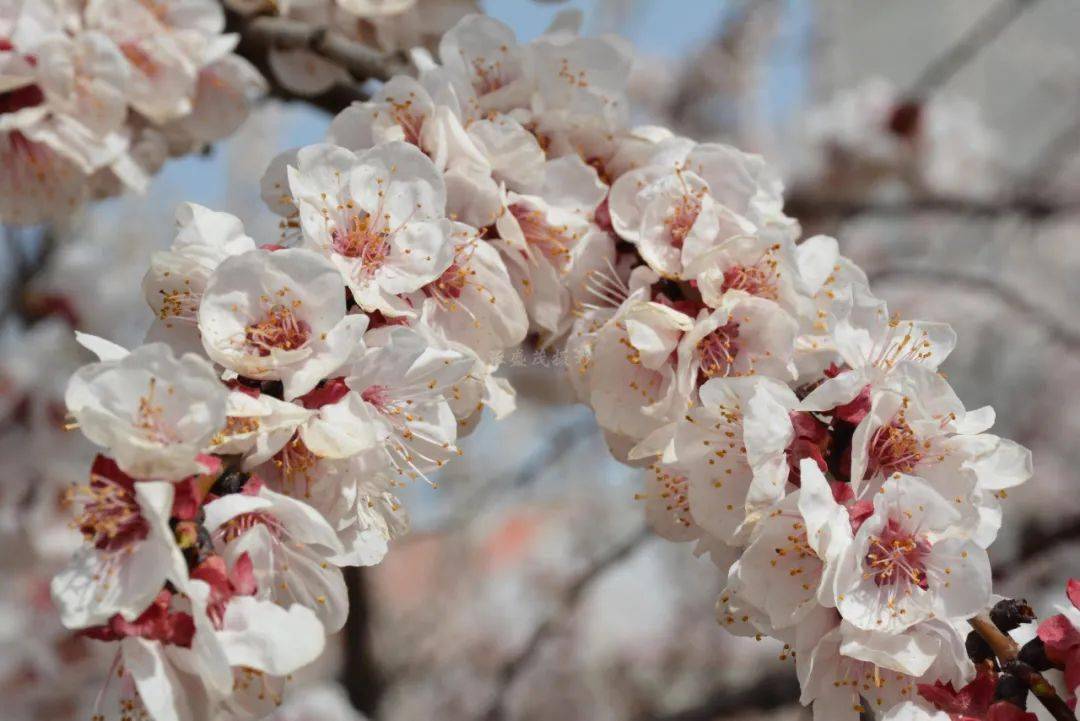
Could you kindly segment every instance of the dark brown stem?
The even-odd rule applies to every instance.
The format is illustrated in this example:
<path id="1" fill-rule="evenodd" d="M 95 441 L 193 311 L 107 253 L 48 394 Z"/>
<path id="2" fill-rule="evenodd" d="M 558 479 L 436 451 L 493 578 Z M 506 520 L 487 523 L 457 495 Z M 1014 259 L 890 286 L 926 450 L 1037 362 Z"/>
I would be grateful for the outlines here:
<path id="1" fill-rule="evenodd" d="M 345 567 L 344 573 L 349 599 L 349 615 L 343 632 L 344 640 L 344 657 L 340 674 L 340 681 L 346 690 L 352 705 L 370 718 L 374 718 L 385 689 L 385 678 L 375 658 L 371 635 L 371 621 L 372 611 L 368 578 L 369 570 L 359 567 Z"/>
<path id="2" fill-rule="evenodd" d="M 997 657 L 1002 670 L 1021 679 L 1052 716 L 1058 721 L 1076 721 L 1075 716 L 1068 706 L 1042 674 L 1030 666 L 1018 660 L 1019 647 L 1011 637 L 999 630 L 988 614 L 984 613 L 969 620 L 970 624 L 988 644 Z"/>
<path id="3" fill-rule="evenodd" d="M 245 36 L 257 43 L 283 50 L 306 49 L 340 66 L 358 80 L 370 79 L 386 80 L 406 67 L 406 61 L 398 54 L 384 54 L 367 47 L 327 28 L 284 17 L 258 16 L 247 22 L 244 31 Z"/>

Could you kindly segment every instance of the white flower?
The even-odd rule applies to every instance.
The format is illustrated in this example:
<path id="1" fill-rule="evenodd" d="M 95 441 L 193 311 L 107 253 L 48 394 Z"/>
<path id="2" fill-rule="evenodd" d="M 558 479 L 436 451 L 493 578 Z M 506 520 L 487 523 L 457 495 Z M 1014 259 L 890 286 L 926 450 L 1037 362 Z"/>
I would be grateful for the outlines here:
<path id="1" fill-rule="evenodd" d="M 389 326 L 369 332 L 365 340 L 369 346 L 348 370 L 345 384 L 349 390 L 338 402 L 321 406 L 318 416 L 300 431 L 305 444 L 316 455 L 332 458 L 345 458 L 363 454 L 372 469 L 390 468 L 400 476 L 415 478 L 442 466 L 459 452 L 454 443 L 456 439 L 456 421 L 444 397 L 472 368 L 472 360 L 458 353 L 433 348 L 415 331 L 402 327 Z"/>
<path id="2" fill-rule="evenodd" d="M 422 308 L 418 325 L 432 329 L 442 334 L 449 341 L 462 344 L 484 359 L 489 360 L 498 352 L 515 346 L 525 338 L 529 327 L 526 309 L 512 282 L 506 267 L 494 245 L 478 237 L 476 229 L 460 223 L 453 223 L 451 237 L 454 248 L 453 262 L 437 279 L 423 287 L 412 299 L 413 306 Z"/>
<path id="3" fill-rule="evenodd" d="M 176 479 L 201 470 L 196 456 L 208 447 L 211 437 L 225 422 L 226 391 L 210 364 L 194 354 L 186 354 L 177 359 L 165 344 L 150 344 L 138 348 L 131 353 L 84 366 L 71 379 L 65 397 L 67 406 L 87 438 L 108 450 L 125 472 L 136 477 Z"/>
<path id="4" fill-rule="evenodd" d="M 339 273 L 330 262 L 315 252 L 301 248 L 275 251 L 255 250 L 228 258 L 219 265 L 208 281 L 198 312 L 198 324 L 206 354 L 227 369 L 247 378 L 283 381 L 286 401 L 310 391 L 326 375 L 342 365 L 357 345 L 367 325 L 366 315 L 345 315 L 345 296 Z"/>
<path id="5" fill-rule="evenodd" d="M 919 478 L 894 473 L 873 497 L 873 514 L 863 522 L 850 545 L 836 560 L 835 592 L 837 609 L 855 627 L 869 631 L 896 633 L 929 618 L 962 619 L 972 616 L 990 604 L 990 567 L 986 551 L 972 541 L 950 536 L 961 516 L 952 504 Z"/>
<path id="6" fill-rule="evenodd" d="M 700 390 L 700 405 L 690 409 L 674 426 L 672 456 L 675 467 L 687 475 L 689 510 L 696 523 L 715 537 L 729 544 L 745 542 L 759 513 L 784 495 L 788 471 L 784 451 L 791 438 L 791 424 L 755 422 L 754 418 L 773 413 L 772 405 L 790 403 L 790 391 L 780 383 L 766 378 L 720 378 L 708 381 Z"/>
<path id="7" fill-rule="evenodd" d="M 585 283 L 590 273 L 605 270 L 614 260 L 615 252 L 612 238 L 592 222 L 595 210 L 607 191 L 594 170 L 574 155 L 546 162 L 543 185 L 535 195 L 506 193 L 504 208 L 496 223 L 502 242 L 498 244 L 534 326 L 550 336 L 558 337 L 564 333 L 572 321 L 571 313 L 586 295 Z"/>
<path id="8" fill-rule="evenodd" d="M 152 339 L 168 340 L 174 347 L 201 349 L 197 332 L 197 312 L 210 275 L 224 259 L 256 249 L 254 241 L 244 233 L 242 222 L 231 214 L 216 212 L 192 203 L 185 203 L 178 208 L 176 215 L 178 233 L 169 250 L 154 253 L 142 284 L 145 299 L 157 316 L 154 328 L 147 335 Z"/>
<path id="9" fill-rule="evenodd" d="M 475 105 L 477 116 L 493 111 L 505 112 L 519 107 L 528 107 L 532 91 L 529 62 L 526 50 L 518 44 L 513 30 L 499 21 L 484 15 L 468 15 L 444 34 L 439 46 L 439 56 L 458 89 L 458 94 L 467 105 Z"/>
<path id="10" fill-rule="evenodd" d="M 249 481 L 253 488 L 214 500 L 205 506 L 205 526 L 222 556 L 232 565 L 245 553 L 251 558 L 258 590 L 256 598 L 270 599 L 278 603 L 297 603 L 313 611 L 329 634 L 343 627 L 348 610 L 347 593 L 340 569 L 330 560 L 344 551 L 335 531 L 319 513 L 309 505 Z"/>
<path id="11" fill-rule="evenodd" d="M 142 613 L 168 580 L 179 586 L 187 580 L 187 566 L 176 544 L 169 523 L 174 493 L 172 484 L 165 482 L 137 482 L 120 471 L 112 461 L 100 456 L 91 471 L 90 483 L 75 495 L 82 507 L 75 522 L 89 545 L 83 547 L 65 570 L 61 571 L 52 581 L 52 596 L 60 611 L 62 621 L 68 628 L 83 628 L 103 623 L 116 614 L 131 622 Z"/>
<path id="12" fill-rule="evenodd" d="M 973 673 L 964 649 L 962 635 L 948 623 L 934 620 L 925 622 L 901 635 L 893 635 L 872 631 L 858 631 L 843 623 L 824 634 L 818 641 L 799 648 L 796 661 L 802 693 L 801 701 L 805 706 L 812 702 L 815 721 L 857 721 L 865 708 L 884 710 L 917 695 L 917 684 L 943 680 L 961 683 Z"/>
<path id="13" fill-rule="evenodd" d="M 702 309 L 692 328 L 680 339 L 678 349 L 678 381 L 681 394 L 689 395 L 698 384 L 713 378 L 760 374 L 790 380 L 795 378 L 795 369 L 792 362 L 797 323 L 774 302 L 753 296 L 732 293 L 717 310 Z"/>
<path id="14" fill-rule="evenodd" d="M 248 470 L 276 455 L 294 435 L 297 429 L 313 415 L 313 411 L 295 403 L 285 402 L 252 388 L 238 386 L 229 393 L 226 409 L 227 416 L 224 427 L 211 441 L 212 450 L 217 454 L 242 454 L 244 459 L 243 467 Z"/>
<path id="15" fill-rule="evenodd" d="M 398 141 L 381 145 L 355 157 L 345 149 L 328 146 L 313 146 L 299 151 L 296 168 L 289 167 L 289 187 L 299 206 L 306 245 L 330 259 L 348 285 L 356 302 L 366 311 L 379 311 L 392 316 L 409 315 L 413 311 L 397 295 L 414 292 L 442 275 L 453 261 L 453 248 L 449 238 L 451 227 L 445 217 L 446 193 L 442 178 L 430 160 L 415 147 Z"/>

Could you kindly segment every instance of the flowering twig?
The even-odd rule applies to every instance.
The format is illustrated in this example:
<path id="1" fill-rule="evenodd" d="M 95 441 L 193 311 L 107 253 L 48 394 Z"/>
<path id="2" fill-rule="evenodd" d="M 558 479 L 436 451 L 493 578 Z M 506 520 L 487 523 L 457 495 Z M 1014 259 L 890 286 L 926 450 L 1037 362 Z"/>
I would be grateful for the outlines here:
<path id="1" fill-rule="evenodd" d="M 1009 635 L 999 630 L 988 614 L 984 613 L 970 619 L 969 623 L 987 643 L 997 657 L 1002 669 L 1008 673 L 1020 678 L 1054 718 L 1058 721 L 1076 721 L 1073 713 L 1044 676 L 1032 667 L 1018 660 L 1019 646 Z"/>

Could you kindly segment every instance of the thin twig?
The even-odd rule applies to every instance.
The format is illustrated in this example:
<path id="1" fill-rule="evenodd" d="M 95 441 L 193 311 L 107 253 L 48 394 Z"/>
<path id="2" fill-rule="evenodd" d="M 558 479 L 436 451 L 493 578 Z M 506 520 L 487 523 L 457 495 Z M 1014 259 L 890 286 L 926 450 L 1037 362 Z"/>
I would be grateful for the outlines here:
<path id="1" fill-rule="evenodd" d="M 998 583 L 1010 578 L 1019 569 L 1027 567 L 1032 559 L 1045 555 L 1073 541 L 1080 539 L 1080 516 L 1073 515 L 1064 519 L 1049 529 L 1033 524 L 1026 526 L 1021 534 L 1021 545 L 1017 555 L 1005 564 L 999 564 L 994 570 L 994 580 Z"/>
<path id="2" fill-rule="evenodd" d="M 943 287 L 955 288 L 959 287 L 984 293 L 997 297 L 1003 304 L 1013 311 L 1032 319 L 1036 324 L 1045 329 L 1049 338 L 1053 341 L 1073 351 L 1080 352 L 1080 330 L 1073 329 L 1044 309 L 1039 307 L 1015 290 L 989 277 L 979 276 L 927 267 L 889 267 L 868 275 L 872 285 L 891 279 L 911 279 L 924 281 Z"/>
<path id="3" fill-rule="evenodd" d="M 358 80 L 374 79 L 387 80 L 405 67 L 406 61 L 398 54 L 384 54 L 367 47 L 325 27 L 321 27 L 290 18 L 271 16 L 257 16 L 246 23 L 244 34 L 253 41 L 269 47 L 284 50 L 305 49 L 341 67 Z"/>
<path id="4" fill-rule="evenodd" d="M 1004 671 L 1021 679 L 1052 716 L 1058 721 L 1076 721 L 1076 717 L 1054 688 L 1041 673 L 1030 666 L 1018 660 L 1019 646 L 1009 635 L 999 630 L 987 614 L 983 613 L 969 620 L 970 624 L 987 643 L 998 659 L 1000 666 Z"/>
<path id="5" fill-rule="evenodd" d="M 536 628 L 520 652 L 501 668 L 497 676 L 497 689 L 493 700 L 483 718 L 487 721 L 497 721 L 503 718 L 506 696 L 514 682 L 547 640 L 558 630 L 562 617 L 574 608 L 587 588 L 605 572 L 630 556 L 647 540 L 654 536 L 649 528 L 643 527 L 610 550 L 595 562 L 564 591 L 557 610 Z"/>
<path id="6" fill-rule="evenodd" d="M 987 45 L 1000 36 L 1002 32 L 1027 10 L 1037 4 L 1038 0 L 1000 0 L 974 23 L 965 34 L 944 53 L 927 66 L 910 87 L 909 98 L 924 98 L 948 82 L 962 69 Z"/>
<path id="7" fill-rule="evenodd" d="M 845 219 L 861 215 L 880 217 L 904 217 L 920 213 L 931 213 L 978 217 L 1018 216 L 1037 220 L 1057 215 L 1080 212 L 1080 201 L 1068 201 L 1064 202 L 1029 196 L 1020 196 L 997 201 L 984 201 L 935 197 L 914 199 L 902 202 L 886 202 L 837 199 L 796 190 L 785 200 L 785 212 L 799 219 L 822 217 Z M 1078 124 L 1076 141 L 1080 141 L 1080 124 Z"/>
<path id="8" fill-rule="evenodd" d="M 711 721 L 748 711 L 768 711 L 795 704 L 799 697 L 799 683 L 793 674 L 788 670 L 783 672 L 766 674 L 755 683 L 749 686 L 734 688 L 726 687 L 715 690 L 709 696 L 696 706 L 666 715 L 653 715 L 645 717 L 646 721 Z"/>
<path id="9" fill-rule="evenodd" d="M 1026 188 L 1045 189 L 1061 173 L 1068 161 L 1075 157 L 1076 152 L 1080 145 L 1080 118 L 1071 123 L 1053 138 L 1037 153 L 1023 184 Z"/>
<path id="10" fill-rule="evenodd" d="M 384 79 L 404 69 L 403 59 L 396 55 L 381 55 L 358 43 L 319 27 L 288 19 L 267 16 L 249 17 L 226 10 L 226 32 L 238 34 L 239 42 L 235 52 L 254 65 L 267 81 L 270 88 L 270 95 L 284 101 L 300 101 L 335 115 L 353 102 L 367 100 L 369 95 L 360 86 L 366 79 Z M 315 96 L 301 96 L 291 91 L 278 82 L 269 63 L 269 52 L 271 48 L 287 49 L 305 47 L 335 62 L 348 61 L 343 65 L 353 77 L 353 82 L 336 84 L 326 92 Z"/>

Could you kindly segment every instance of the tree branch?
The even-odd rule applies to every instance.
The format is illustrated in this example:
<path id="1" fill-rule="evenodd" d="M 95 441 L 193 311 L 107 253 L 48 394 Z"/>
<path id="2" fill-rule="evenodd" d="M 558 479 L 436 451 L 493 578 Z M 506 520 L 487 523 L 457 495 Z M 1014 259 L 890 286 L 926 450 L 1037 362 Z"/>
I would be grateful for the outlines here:
<path id="1" fill-rule="evenodd" d="M 916 267 L 890 267 L 868 275 L 872 285 L 889 279 L 906 278 L 927 281 L 946 287 L 961 287 L 994 296 L 1011 309 L 1032 319 L 1035 323 L 1044 328 L 1053 341 L 1075 352 L 1080 352 L 1080 331 L 1070 327 L 1014 290 L 988 277 L 977 276 L 932 268 Z"/>
<path id="2" fill-rule="evenodd" d="M 343 571 L 349 599 L 349 612 L 343 632 L 344 640 L 344 656 L 339 678 L 353 706 L 370 718 L 374 717 L 385 689 L 385 678 L 375 659 L 371 641 L 371 613 L 370 592 L 366 569 L 359 567 L 345 567 Z"/>
<path id="3" fill-rule="evenodd" d="M 1026 566 L 1028 562 L 1073 541 L 1080 540 L 1080 516 L 1070 516 L 1049 529 L 1037 524 L 1027 524 L 1021 535 L 1021 545 L 1016 557 L 994 569 L 994 580 L 1000 583 L 1010 578 L 1017 570 Z"/>
<path id="4" fill-rule="evenodd" d="M 1058 721 L 1075 721 L 1076 717 L 1051 684 L 1035 669 L 1018 660 L 1019 647 L 1011 637 L 999 630 L 987 614 L 983 613 L 969 620 L 970 624 L 987 643 L 996 656 L 1003 671 L 1021 679 L 1052 716 Z"/>
<path id="5" fill-rule="evenodd" d="M 1037 4 L 1038 0 L 1000 0 L 972 25 L 966 33 L 944 53 L 927 66 L 910 87 L 909 98 L 923 98 L 948 82 L 987 45 L 1000 36 L 1002 32 L 1027 10 Z"/>
<path id="6" fill-rule="evenodd" d="M 919 213 L 933 213 L 990 218 L 1006 216 L 1021 216 L 1037 220 L 1060 214 L 1080 212 L 1080 201 L 1070 201 L 1064 202 L 1028 196 L 1020 196 L 1000 201 L 984 201 L 942 198 L 924 198 L 901 202 L 885 202 L 838 199 L 810 192 L 802 192 L 797 189 L 785 200 L 785 212 L 798 219 L 830 217 L 842 220 L 861 215 L 880 217 L 904 217 Z M 1080 141 L 1080 123 L 1076 133 Z"/>
<path id="7" fill-rule="evenodd" d="M 295 19 L 267 15 L 254 17 L 246 23 L 242 34 L 253 42 L 266 47 L 284 50 L 306 49 L 339 66 L 360 82 L 367 79 L 386 80 L 408 67 L 407 59 L 400 54 L 383 54 L 365 46 L 327 28 L 312 25 Z"/>
<path id="8" fill-rule="evenodd" d="M 248 17 L 226 9 L 226 31 L 240 36 L 236 53 L 251 62 L 268 82 L 271 96 L 286 101 L 301 101 L 335 115 L 353 102 L 367 100 L 368 96 L 360 86 L 366 79 L 384 80 L 408 69 L 408 63 L 401 54 L 382 54 L 329 29 L 287 18 L 268 16 Z M 284 87 L 275 77 L 268 58 L 271 48 L 286 49 L 305 48 L 343 67 L 353 78 L 353 83 L 339 83 L 326 92 L 315 96 L 301 96 Z"/>
<path id="9" fill-rule="evenodd" d="M 642 527 L 595 562 L 566 589 L 556 611 L 537 627 L 521 651 L 502 667 L 497 676 L 497 689 L 493 700 L 483 718 L 487 721 L 497 721 L 503 717 L 506 696 L 518 676 L 527 666 L 546 640 L 557 631 L 562 616 L 574 608 L 587 588 L 606 571 L 632 555 L 645 541 L 654 535 L 648 527 Z"/>
<path id="10" fill-rule="evenodd" d="M 799 696 L 799 683 L 790 669 L 783 672 L 766 674 L 755 683 L 746 687 L 732 688 L 726 687 L 715 690 L 698 705 L 671 714 L 646 717 L 645 721 L 712 721 L 746 711 L 769 711 L 797 703 Z"/>

